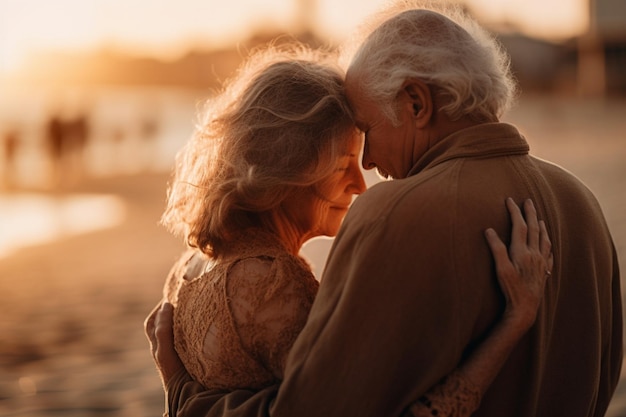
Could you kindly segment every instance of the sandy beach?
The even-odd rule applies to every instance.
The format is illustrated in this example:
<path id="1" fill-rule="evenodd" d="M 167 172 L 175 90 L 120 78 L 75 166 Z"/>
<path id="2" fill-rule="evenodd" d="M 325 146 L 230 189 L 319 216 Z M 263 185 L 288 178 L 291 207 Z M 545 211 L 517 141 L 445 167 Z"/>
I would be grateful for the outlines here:
<path id="1" fill-rule="evenodd" d="M 168 172 L 149 172 L 85 180 L 61 191 L 42 193 L 52 200 L 80 194 L 117 196 L 124 206 L 123 216 L 114 225 L 96 230 L 68 235 L 52 242 L 29 245 L 0 258 L 0 415 L 27 417 L 60 416 L 69 417 L 107 416 L 134 417 L 163 415 L 163 399 L 160 383 L 151 358 L 143 331 L 143 320 L 159 299 L 163 281 L 173 261 L 183 249 L 182 242 L 157 224 L 163 208 Z M 519 126 L 527 136 L 534 154 L 562 165 L 580 177 L 596 194 L 604 210 L 619 253 L 622 270 L 626 270 L 626 114 L 626 102 L 602 101 L 573 102 L 565 99 L 549 99 L 529 96 L 504 119 Z M 329 240 L 318 240 L 308 245 L 304 254 L 321 270 Z M 622 382 L 607 415 L 611 417 L 626 416 L 626 382 Z M 0 234 L 12 219 L 0 217 Z"/>

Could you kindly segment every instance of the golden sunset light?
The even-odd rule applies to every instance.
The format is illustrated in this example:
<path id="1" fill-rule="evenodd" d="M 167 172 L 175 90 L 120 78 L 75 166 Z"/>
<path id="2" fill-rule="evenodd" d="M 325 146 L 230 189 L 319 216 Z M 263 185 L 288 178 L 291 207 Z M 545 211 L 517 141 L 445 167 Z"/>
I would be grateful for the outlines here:
<path id="1" fill-rule="evenodd" d="M 276 31 L 293 31 L 297 25 L 308 24 L 324 36 L 339 40 L 347 36 L 361 20 L 387 2 L 379 0 L 349 0 L 338 2 L 331 0 L 248 0 L 216 1 L 187 0 L 174 2 L 163 0 L 113 0 L 59 0 L 52 2 L 37 0 L 0 0 L 0 68 L 6 72 L 17 70 L 28 54 L 49 50 L 82 50 L 99 47 L 114 47 L 125 51 L 162 58 L 173 58 L 194 46 L 211 47 L 234 43 L 261 29 L 270 28 Z M 588 0 L 553 0 L 549 2 L 538 0 L 466 0 L 468 7 L 480 19 L 489 24 L 510 26 L 529 35 L 545 38 L 562 39 L 582 34 L 588 25 Z"/>
<path id="2" fill-rule="evenodd" d="M 554 274 L 533 256 L 549 292 L 536 315 L 541 323 L 521 339 L 523 356 L 529 340 L 562 340 L 568 372 L 609 361 L 569 348 L 583 337 L 599 337 L 587 347 L 596 353 L 606 326 L 619 346 L 616 292 L 608 302 L 611 325 L 594 305 L 580 308 L 578 301 L 611 291 L 571 279 L 562 271 L 574 271 L 599 253 L 592 270 L 619 279 L 615 258 L 626 272 L 626 0 L 0 0 L 0 335 L 0 416 L 52 417 L 137 416 L 173 415 L 202 409 L 204 394 L 183 407 L 182 397 L 165 401 L 163 387 L 196 391 L 180 378 L 163 385 L 142 323 L 160 300 L 184 300 L 169 291 L 205 278 L 222 287 L 227 298 L 221 318 L 232 330 L 238 351 L 259 358 L 248 344 L 271 345 L 256 325 L 291 334 L 300 328 L 278 329 L 292 307 L 307 308 L 315 295 L 307 292 L 307 303 L 294 302 L 298 288 L 334 288 L 342 288 L 341 308 L 328 312 L 336 322 L 345 323 L 339 309 L 357 318 L 353 331 L 327 332 L 317 342 L 339 337 L 367 337 L 353 347 L 391 345 L 386 332 L 370 332 L 361 312 L 371 310 L 392 326 L 403 316 L 406 325 L 441 330 L 441 319 L 412 298 L 394 302 L 409 281 L 411 291 L 445 295 L 436 310 L 461 314 L 467 292 L 485 305 L 476 307 L 477 323 L 463 319 L 447 333 L 455 340 L 441 352 L 479 351 L 479 339 L 459 345 L 469 333 L 488 340 L 490 314 L 504 308 L 504 295 L 497 300 L 473 284 L 484 269 L 491 239 L 483 240 L 484 227 L 496 227 L 504 243 L 514 241 L 508 230 L 528 229 L 527 242 L 540 240 L 532 229 L 504 223 L 506 190 L 529 193 L 553 240 Z M 316 54 L 294 55 L 287 63 L 279 47 L 294 40 L 304 51 L 359 46 L 362 26 L 373 30 L 384 20 L 369 17 L 397 2 L 424 9 L 455 2 L 496 39 L 497 45 L 450 27 L 426 12 L 406 13 L 432 32 L 420 36 L 386 26 L 380 38 L 364 49 L 361 61 L 342 55 L 344 68 L 332 72 Z M 601 341 L 611 356 L 607 374 L 589 368 L 577 382 L 599 385 L 587 394 L 563 380 L 561 371 L 536 373 L 572 392 L 546 393 L 519 394 L 510 375 L 495 384 L 498 400 L 531 408 L 539 404 L 583 410 L 574 400 L 606 404 L 619 377 L 606 417 L 626 417 L 626 367 L 619 376 L 618 350 Z M 398 410 L 409 405 L 401 384 L 438 379 L 443 360 L 425 361 L 425 377 L 406 373 L 405 363 L 419 364 L 399 345 L 392 356 L 363 361 L 364 376 L 399 376 L 382 392 L 383 402 Z M 540 332 L 560 304 L 578 307 L 573 317 L 598 327 L 561 337 Z M 220 402 L 246 414 L 273 402 L 260 394 L 244 401 L 256 386 Z M 351 361 L 339 382 L 349 392 L 361 392 L 360 369 Z M 243 305 L 253 342 L 243 342 L 232 306 Z M 295 372 L 275 366 L 273 358 L 258 364 L 275 382 Z M 371 165 L 387 165 L 398 169 L 396 184 L 387 184 Z M 203 268 L 195 258 L 174 262 L 192 247 L 212 254 Z M 258 227 L 273 236 L 267 252 L 256 252 Z M 347 282 L 328 273 L 343 262 L 355 277 Z M 340 226 L 348 200 L 361 192 L 349 221 Z M 432 348 L 432 338 L 397 335 L 393 343 L 406 339 Z M 585 292 L 573 302 L 552 295 L 573 293 L 570 282 Z M 346 296 L 381 289 L 367 304 Z M 514 105 L 497 112 L 511 91 L 504 84 L 516 87 Z M 360 121 L 360 149 L 352 136 L 351 116 Z M 590 237 L 567 229 L 582 222 L 593 232 Z M 206 312 L 199 297 L 193 319 L 201 324 Z M 340 347 L 336 358 L 367 358 Z M 345 391 L 340 391 L 342 415 L 351 415 Z M 385 239 L 378 256 L 358 265 L 363 253 L 372 254 Z M 408 260 L 404 269 L 393 266 L 395 252 Z M 580 179 L 585 187 L 565 178 L 558 165 Z M 271 263 L 270 286 L 263 284 L 266 261 Z M 231 288 L 251 299 L 237 301 L 225 290 Z M 469 377 L 459 385 L 470 393 L 477 389 Z M 196 238 L 169 233 L 173 228 L 195 232 Z M 286 311 L 278 315 L 262 306 L 267 301 Z M 489 413 L 495 403 L 483 402 L 477 414 Z M 344 83 L 346 67 L 353 69 L 353 82 Z M 422 281 L 429 274 L 447 286 Z M 409 305 L 416 305 L 415 317 L 404 314 Z M 326 297 L 314 306 L 336 305 Z M 563 236 L 582 236 L 578 245 Z M 231 279 L 231 270 L 250 275 Z M 410 43 L 425 39 L 426 50 Z M 332 411 L 334 401 L 325 401 L 323 409 Z M 216 336 L 210 344 L 228 347 Z M 300 165 L 279 168 L 283 160 Z M 596 218 L 599 205 L 607 221 Z M 263 59 L 249 60 L 260 49 Z M 327 313 L 317 309 L 314 322 Z M 484 201 L 464 198 L 475 193 Z M 350 224 L 369 228 L 350 231 Z M 394 303 L 393 316 L 384 310 Z"/>
<path id="3" fill-rule="evenodd" d="M 587 29 L 589 21 L 589 0 L 556 0 L 552 1 L 538 0 L 470 0 L 466 2 L 483 22 L 501 25 L 508 25 L 528 35 L 548 39 L 561 39 L 580 35 Z"/>

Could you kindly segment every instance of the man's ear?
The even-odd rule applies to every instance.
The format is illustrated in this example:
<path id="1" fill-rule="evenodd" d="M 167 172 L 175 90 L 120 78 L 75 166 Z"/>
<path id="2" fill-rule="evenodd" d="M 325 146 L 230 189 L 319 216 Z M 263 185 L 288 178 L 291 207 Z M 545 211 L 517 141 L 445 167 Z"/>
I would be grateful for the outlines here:
<path id="1" fill-rule="evenodd" d="M 418 79 L 408 79 L 403 83 L 402 92 L 408 101 L 407 103 L 410 107 L 410 111 L 412 112 L 412 118 L 417 128 L 424 128 L 431 120 L 434 109 L 434 105 L 430 89 L 426 83 Z"/>

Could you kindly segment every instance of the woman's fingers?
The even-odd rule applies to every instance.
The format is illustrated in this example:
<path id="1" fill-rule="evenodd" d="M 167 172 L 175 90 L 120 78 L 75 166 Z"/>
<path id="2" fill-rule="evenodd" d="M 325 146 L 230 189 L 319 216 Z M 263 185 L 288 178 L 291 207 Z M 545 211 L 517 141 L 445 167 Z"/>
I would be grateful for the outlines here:
<path id="1" fill-rule="evenodd" d="M 497 234 L 494 229 L 490 228 L 485 231 L 485 236 L 493 255 L 496 260 L 508 260 L 508 253 L 506 245 L 502 242 Z"/>
<path id="2" fill-rule="evenodd" d="M 499 237 L 494 229 L 490 228 L 485 231 L 485 236 L 494 258 L 498 280 L 501 286 L 506 288 L 507 284 L 506 282 L 515 272 L 515 268 L 509 257 L 508 249 Z"/>
<path id="3" fill-rule="evenodd" d="M 547 231 L 546 225 L 544 221 L 539 221 L 540 235 L 540 252 L 546 261 L 547 266 L 546 271 L 550 272 L 550 276 L 553 268 L 554 261 L 554 257 L 552 251 L 552 244 Z"/>
<path id="4" fill-rule="evenodd" d="M 165 386 L 173 375 L 184 368 L 184 367 L 175 349 L 174 343 L 173 326 L 173 317 L 174 307 L 169 302 L 164 302 L 156 312 L 154 322 L 154 359 L 161 374 L 161 377 Z"/>
<path id="5" fill-rule="evenodd" d="M 510 250 L 511 257 L 514 258 L 515 254 L 525 251 L 527 246 L 527 225 L 519 207 L 513 200 L 512 198 L 506 198 L 506 205 L 510 215 L 512 223 L 512 232 Z"/>
<path id="6" fill-rule="evenodd" d="M 163 302 L 156 306 L 145 320 L 144 327 L 146 335 L 150 343 L 153 356 L 157 362 L 160 362 L 164 356 L 166 357 L 175 351 L 173 344 L 173 306 L 167 302 Z"/>
<path id="7" fill-rule="evenodd" d="M 154 333 L 157 340 L 163 342 L 163 341 L 171 339 L 173 334 L 173 307 L 171 303 L 164 302 L 161 307 L 157 312 L 155 320 L 155 329 Z M 159 347 L 163 348 L 164 346 L 169 347 L 169 345 L 164 343 L 160 343 Z"/>
<path id="8" fill-rule="evenodd" d="M 548 259 L 551 254 L 552 246 L 551 241 L 548 234 L 545 222 L 543 220 L 539 222 L 540 236 L 539 241 L 540 239 L 540 244 L 539 248 L 541 253 L 544 258 Z"/>
<path id="9" fill-rule="evenodd" d="M 533 203 L 531 199 L 526 199 L 524 203 L 524 215 L 527 226 L 528 240 L 528 244 L 531 249 L 539 248 L 540 227 L 538 221 L 537 212 Z"/>
<path id="10" fill-rule="evenodd" d="M 505 202 L 512 221 L 511 243 L 508 248 L 498 236 L 494 229 L 486 229 L 485 235 L 495 261 L 497 277 L 507 303 L 505 311 L 506 315 L 522 324 L 525 328 L 530 327 L 535 320 L 539 306 L 543 297 L 545 282 L 551 271 L 553 262 L 550 242 L 545 223 L 538 221 L 535 207 L 531 200 L 525 200 L 523 214 L 521 208 L 509 197 Z"/>
<path id="11" fill-rule="evenodd" d="M 152 310 L 144 322 L 144 327 L 145 333 L 149 341 L 153 357 L 156 353 L 157 344 L 155 332 L 155 321 L 157 313 L 160 309 L 161 305 L 159 304 Z"/>

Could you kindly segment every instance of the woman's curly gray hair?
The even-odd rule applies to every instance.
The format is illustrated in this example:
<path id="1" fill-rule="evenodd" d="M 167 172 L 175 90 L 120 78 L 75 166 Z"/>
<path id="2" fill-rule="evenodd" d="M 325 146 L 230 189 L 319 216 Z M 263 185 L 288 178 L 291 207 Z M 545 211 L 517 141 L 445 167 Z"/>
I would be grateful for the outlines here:
<path id="1" fill-rule="evenodd" d="M 335 170 L 338 156 L 346 152 L 349 140 L 356 131 L 343 88 L 343 73 L 329 53 L 312 50 L 302 45 L 270 46 L 253 54 L 221 92 L 207 102 L 203 117 L 188 143 L 178 155 L 173 180 L 169 188 L 167 206 L 161 221 L 174 233 L 184 235 L 188 244 L 214 256 L 219 256 L 232 233 L 250 226 L 273 227 L 268 213 L 280 205 L 297 188 L 310 186 Z"/>
<path id="2" fill-rule="evenodd" d="M 494 38 L 458 7 L 450 6 L 435 6 L 431 3 L 408 1 L 401 1 L 375 16 L 373 20 L 363 26 L 360 37 L 356 37 L 344 50 L 344 55 L 352 54 L 348 72 L 358 74 L 361 90 L 378 104 L 385 115 L 394 123 L 398 123 L 395 105 L 395 100 L 405 81 L 412 78 L 423 80 L 431 86 L 442 104 L 440 109 L 448 114 L 453 120 L 468 115 L 482 120 L 498 118 L 509 108 L 515 96 L 516 87 L 510 71 L 509 57 L 501 46 Z"/>

